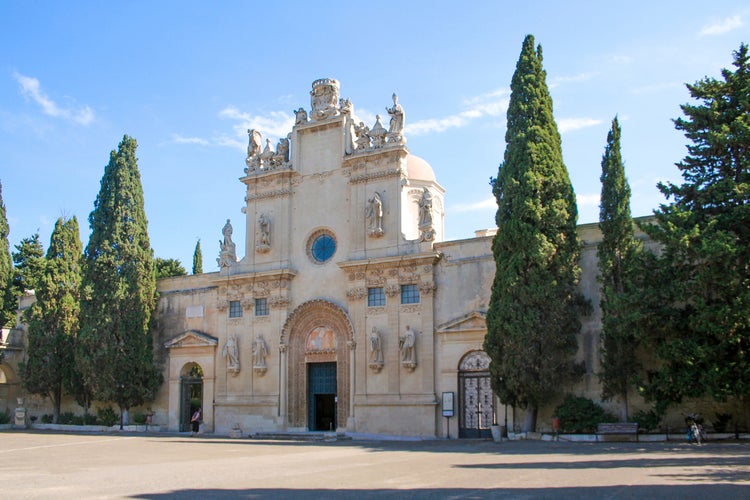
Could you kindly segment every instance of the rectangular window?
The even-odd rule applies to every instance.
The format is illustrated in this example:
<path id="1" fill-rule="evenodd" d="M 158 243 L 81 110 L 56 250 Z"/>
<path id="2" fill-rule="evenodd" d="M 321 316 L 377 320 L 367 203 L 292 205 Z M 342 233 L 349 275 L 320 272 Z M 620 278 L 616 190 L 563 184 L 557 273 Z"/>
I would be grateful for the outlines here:
<path id="1" fill-rule="evenodd" d="M 401 304 L 414 304 L 420 302 L 420 295 L 419 290 L 416 284 L 409 284 L 405 285 L 401 285 Z"/>
<path id="2" fill-rule="evenodd" d="M 384 306 L 386 302 L 385 295 L 383 287 L 372 287 L 368 289 L 368 307 Z"/>
<path id="3" fill-rule="evenodd" d="M 242 305 L 240 301 L 230 301 L 229 306 L 229 318 L 237 318 L 242 317 L 243 313 Z"/>
<path id="4" fill-rule="evenodd" d="M 269 315 L 269 310 L 268 305 L 267 298 L 255 298 L 255 316 L 265 316 Z"/>

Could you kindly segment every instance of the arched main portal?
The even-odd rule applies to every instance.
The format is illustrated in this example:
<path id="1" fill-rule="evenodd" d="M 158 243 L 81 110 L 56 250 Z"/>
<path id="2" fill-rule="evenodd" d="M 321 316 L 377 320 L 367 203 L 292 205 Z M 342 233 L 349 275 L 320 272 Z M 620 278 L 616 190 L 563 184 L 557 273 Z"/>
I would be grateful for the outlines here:
<path id="1" fill-rule="evenodd" d="M 490 358 L 484 351 L 471 351 L 462 358 L 459 365 L 458 383 L 459 395 L 459 438 L 491 437 L 491 427 L 494 423 L 495 418 L 494 407 L 494 397 L 491 386 L 489 370 Z"/>
<path id="2" fill-rule="evenodd" d="M 352 370 L 354 342 L 352 325 L 347 313 L 339 306 L 324 300 L 313 300 L 300 305 L 289 317 L 282 331 L 281 346 L 287 353 L 287 422 L 288 427 L 312 430 L 328 430 L 346 426 L 351 413 L 351 387 L 350 376 Z"/>

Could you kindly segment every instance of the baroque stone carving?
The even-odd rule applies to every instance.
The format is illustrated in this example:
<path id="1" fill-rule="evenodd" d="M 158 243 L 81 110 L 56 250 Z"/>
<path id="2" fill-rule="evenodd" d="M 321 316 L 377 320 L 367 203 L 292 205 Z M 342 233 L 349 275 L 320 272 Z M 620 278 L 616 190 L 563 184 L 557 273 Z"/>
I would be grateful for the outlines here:
<path id="1" fill-rule="evenodd" d="M 256 251 L 259 253 L 267 253 L 271 248 L 271 220 L 267 213 L 261 213 L 257 222 L 257 228 Z"/>
<path id="2" fill-rule="evenodd" d="M 312 109 L 311 116 L 314 121 L 323 120 L 337 115 L 339 111 L 337 104 L 339 100 L 339 83 L 336 79 L 323 78 L 313 82 L 311 93 L 311 101 Z"/>
<path id="3" fill-rule="evenodd" d="M 436 284 L 433 282 L 423 282 L 419 285 L 419 289 L 422 294 L 426 295 L 430 295 L 436 288 Z"/>
<path id="4" fill-rule="evenodd" d="M 366 209 L 366 216 L 368 232 L 368 235 L 372 237 L 381 237 L 384 233 L 382 224 L 383 220 L 383 203 L 380 195 L 376 190 L 372 197 L 368 201 Z"/>
<path id="5" fill-rule="evenodd" d="M 263 375 L 267 371 L 266 358 L 268 351 L 267 345 L 264 339 L 260 334 L 252 343 L 253 369 L 256 374 Z"/>
<path id="6" fill-rule="evenodd" d="M 392 284 L 385 287 L 385 292 L 388 297 L 393 297 L 399 294 L 400 292 L 400 286 L 398 285 Z"/>
<path id="7" fill-rule="evenodd" d="M 367 289 L 363 287 L 359 287 L 355 288 L 347 290 L 347 297 L 353 300 L 360 300 L 364 299 L 367 295 Z"/>
<path id="8" fill-rule="evenodd" d="M 403 136 L 404 122 L 405 117 L 403 108 L 401 106 L 398 102 L 398 98 L 395 92 L 392 96 L 394 105 L 390 108 L 386 108 L 386 110 L 391 117 L 389 130 L 387 136 L 388 143 L 395 144 L 405 144 L 405 140 Z"/>
<path id="9" fill-rule="evenodd" d="M 291 168 L 291 163 L 289 157 L 289 145 L 290 135 L 279 140 L 275 150 L 271 146 L 270 139 L 266 139 L 266 144 L 262 151 L 260 145 L 262 141 L 262 137 L 259 131 L 252 129 L 248 129 L 249 143 L 247 150 L 248 155 L 245 161 L 246 164 L 245 173 L 254 173 L 270 171 L 282 168 Z"/>
<path id="10" fill-rule="evenodd" d="M 236 254 L 235 245 L 232 241 L 232 235 L 233 231 L 230 219 L 228 219 L 222 231 L 223 235 L 223 241 L 220 239 L 220 255 L 217 261 L 221 269 L 222 268 L 230 267 L 236 263 Z"/>
<path id="11" fill-rule="evenodd" d="M 377 329 L 373 327 L 369 337 L 370 351 L 369 363 L 368 365 L 373 371 L 377 373 L 381 371 L 384 365 L 384 359 L 382 345 L 382 340 L 380 334 Z"/>
<path id="12" fill-rule="evenodd" d="M 303 108 L 300 108 L 294 111 L 295 115 L 295 125 L 298 125 L 307 123 L 308 119 L 307 111 Z"/>
<path id="13" fill-rule="evenodd" d="M 412 371 L 416 368 L 417 364 L 416 351 L 416 333 L 407 325 L 404 333 L 399 338 L 399 349 L 401 352 L 401 363 L 403 367 L 407 368 L 407 370 Z"/>
<path id="14" fill-rule="evenodd" d="M 227 359 L 227 372 L 235 376 L 240 372 L 240 364 L 238 342 L 236 335 L 229 336 L 222 349 L 222 355 Z"/>
<path id="15" fill-rule="evenodd" d="M 419 217 L 418 228 L 420 232 L 420 241 L 432 241 L 435 237 L 435 230 L 433 226 L 432 203 L 432 196 L 428 189 L 425 186 L 421 197 L 418 201 L 419 209 Z"/>
<path id="16" fill-rule="evenodd" d="M 382 124 L 380 115 L 376 115 L 376 122 L 372 129 L 369 131 L 368 135 L 371 139 L 372 143 L 372 148 L 377 149 L 382 148 L 385 143 L 385 139 L 387 134 L 387 131 Z"/>

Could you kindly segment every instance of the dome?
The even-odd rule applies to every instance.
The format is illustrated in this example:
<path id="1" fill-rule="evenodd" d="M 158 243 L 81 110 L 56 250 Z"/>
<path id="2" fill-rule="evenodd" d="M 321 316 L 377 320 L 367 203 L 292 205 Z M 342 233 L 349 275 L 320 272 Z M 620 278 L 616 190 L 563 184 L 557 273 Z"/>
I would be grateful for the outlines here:
<path id="1" fill-rule="evenodd" d="M 410 179 L 427 181 L 436 182 L 436 178 L 433 169 L 425 160 L 415 155 L 409 154 L 406 159 L 407 177 Z"/>

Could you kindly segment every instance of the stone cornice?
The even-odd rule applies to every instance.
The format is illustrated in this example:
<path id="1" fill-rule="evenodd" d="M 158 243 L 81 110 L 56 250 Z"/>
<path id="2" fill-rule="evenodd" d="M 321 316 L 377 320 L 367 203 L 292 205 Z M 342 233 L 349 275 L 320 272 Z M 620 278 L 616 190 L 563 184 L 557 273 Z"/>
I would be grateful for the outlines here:
<path id="1" fill-rule="evenodd" d="M 403 255 L 370 259 L 360 259 L 356 260 L 339 262 L 338 265 L 342 270 L 349 272 L 354 272 L 356 271 L 363 272 L 373 268 L 391 268 L 411 266 L 435 265 L 442 256 L 439 252 L 426 252 L 426 253 Z"/>

